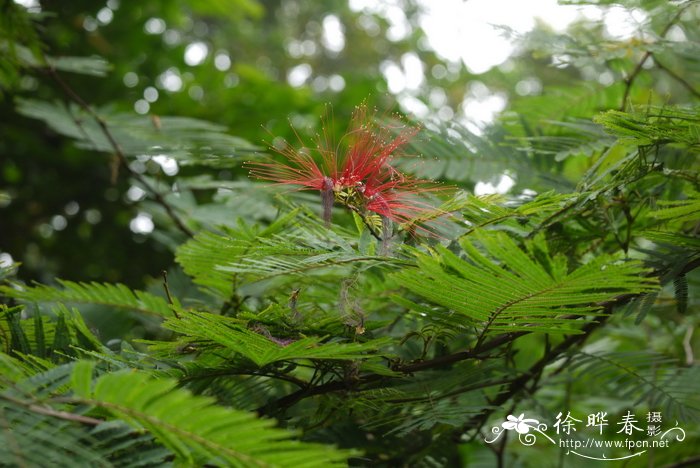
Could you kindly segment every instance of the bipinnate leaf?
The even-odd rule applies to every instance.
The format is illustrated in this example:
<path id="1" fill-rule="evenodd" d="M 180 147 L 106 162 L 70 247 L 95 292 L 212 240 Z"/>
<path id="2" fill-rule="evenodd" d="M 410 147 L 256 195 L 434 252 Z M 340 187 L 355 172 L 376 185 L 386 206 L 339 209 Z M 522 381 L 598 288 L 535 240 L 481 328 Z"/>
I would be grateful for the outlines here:
<path id="1" fill-rule="evenodd" d="M 574 318 L 600 313 L 603 308 L 600 304 L 624 294 L 639 294 L 657 289 L 657 280 L 644 275 L 648 272 L 638 261 L 619 261 L 607 256 L 600 256 L 569 272 L 565 259 L 560 256 L 550 257 L 543 238 L 537 238 L 529 244 L 527 252 L 522 249 L 506 233 L 491 231 L 479 231 L 473 236 L 479 243 L 463 238 L 461 245 L 467 257 L 462 257 L 439 245 L 432 254 L 416 253 L 418 268 L 400 271 L 394 275 L 400 284 L 419 296 L 463 315 L 465 320 L 480 325 L 483 333 L 501 333 L 517 331 L 539 331 L 553 333 L 576 333 Z"/>
<path id="2" fill-rule="evenodd" d="M 110 373 L 97 378 L 91 391 L 87 395 L 84 378 L 88 365 L 79 365 L 74 368 L 72 382 L 79 385 L 76 392 L 78 401 L 106 411 L 123 420 L 133 427 L 147 431 L 176 455 L 178 463 L 187 466 L 199 466 L 203 465 L 247 467 L 291 466 L 320 467 L 341 465 L 353 453 L 317 444 L 305 443 L 290 439 L 295 433 L 273 427 L 275 421 L 258 418 L 255 414 L 215 405 L 212 398 L 192 395 L 189 391 L 177 388 L 177 381 L 170 379 L 155 379 L 145 373 L 129 370 Z"/>

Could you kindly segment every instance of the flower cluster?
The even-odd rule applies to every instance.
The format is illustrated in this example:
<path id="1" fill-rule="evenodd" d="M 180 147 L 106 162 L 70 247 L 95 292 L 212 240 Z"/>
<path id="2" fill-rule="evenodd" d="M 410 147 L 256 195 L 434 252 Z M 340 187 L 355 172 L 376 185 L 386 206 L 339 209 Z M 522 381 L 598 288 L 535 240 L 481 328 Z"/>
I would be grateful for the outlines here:
<path id="1" fill-rule="evenodd" d="M 302 190 L 318 190 L 321 194 L 326 224 L 330 223 L 332 206 L 335 201 L 360 214 L 369 226 L 381 227 L 385 237 L 388 221 L 404 224 L 411 222 L 432 209 L 420 199 L 419 193 L 440 190 L 438 186 L 428 181 L 411 177 L 391 165 L 392 159 L 410 140 L 418 131 L 418 127 L 404 127 L 399 131 L 377 124 L 365 105 L 356 107 L 348 130 L 337 145 L 331 144 L 328 128 L 324 129 L 324 136 L 319 139 L 316 149 L 317 158 L 307 149 L 298 150 L 289 146 L 277 151 L 287 159 L 284 163 L 272 160 L 248 163 L 251 176 L 280 184 L 295 185 Z"/>

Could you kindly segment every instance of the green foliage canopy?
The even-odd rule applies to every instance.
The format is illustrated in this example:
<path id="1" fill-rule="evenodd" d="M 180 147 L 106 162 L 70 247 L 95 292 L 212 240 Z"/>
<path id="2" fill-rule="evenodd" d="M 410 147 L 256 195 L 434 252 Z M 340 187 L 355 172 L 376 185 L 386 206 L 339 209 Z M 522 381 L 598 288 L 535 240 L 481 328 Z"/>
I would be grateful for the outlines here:
<path id="1" fill-rule="evenodd" d="M 386 19 L 324 3 L 238 1 L 230 9 L 217 1 L 172 1 L 153 6 L 108 2 L 121 18 L 99 29 L 88 1 L 62 6 L 54 17 L 5 1 L 0 8 L 0 84 L 3 94 L 2 160 L 3 247 L 14 254 L 27 245 L 27 266 L 5 265 L 0 270 L 0 461 L 15 466 L 327 466 L 339 465 L 435 466 L 532 464 L 562 455 L 558 446 L 525 451 L 514 440 L 489 450 L 481 440 L 511 412 L 551 420 L 558 412 L 659 411 L 688 430 L 685 443 L 653 452 L 655 462 L 691 461 L 699 432 L 700 406 L 696 357 L 700 252 L 699 108 L 697 87 L 700 4 L 696 2 L 626 1 L 624 5 L 647 13 L 636 38 L 617 40 L 604 35 L 600 22 L 580 21 L 562 35 L 542 26 L 525 36 L 510 71 L 496 68 L 478 77 L 494 89 L 510 89 L 526 75 L 543 84 L 541 94 L 509 95 L 508 109 L 481 133 L 453 121 L 430 120 L 409 149 L 425 158 L 395 158 L 396 168 L 453 185 L 451 195 L 425 197 L 438 208 L 379 236 L 339 199 L 330 227 L 319 218 L 322 209 L 318 194 L 278 190 L 247 178 L 242 163 L 284 143 L 262 132 L 260 125 L 298 145 L 283 118 L 290 113 L 301 143 L 314 134 L 324 99 L 334 100 L 339 122 L 378 85 L 380 59 L 414 49 L 421 33 L 393 43 L 383 40 L 360 62 L 373 37 L 358 27 L 345 32 L 358 45 L 341 54 L 309 57 L 318 76 L 343 72 L 348 88 L 339 94 L 288 85 L 281 77 L 297 64 L 283 46 L 289 38 L 319 35 L 297 30 L 321 13 L 332 13 L 348 24 L 386 23 Z M 234 67 L 222 77 L 202 71 L 174 72 L 184 48 L 183 34 L 189 42 L 208 40 L 213 49 L 230 40 Z M 64 187 L 85 217 L 70 237 L 26 226 L 58 209 L 52 201 Z M 422 99 L 439 87 L 456 108 L 464 86 L 475 78 L 466 73 L 458 80 L 429 79 Z M 476 182 L 493 181 L 510 174 L 515 184 L 506 194 L 475 195 Z M 151 101 L 150 115 L 134 114 L 131 102 L 149 87 L 169 98 Z M 151 86 L 169 75 L 188 87 L 188 95 Z M 112 232 L 125 231 L 130 219 L 154 224 L 126 240 Z M 141 26 L 167 24 L 162 40 Z M 612 84 L 589 77 L 604 72 L 613 77 Z M 143 46 L 159 52 L 145 57 L 133 52 Z M 422 51 L 426 65 L 440 61 L 435 55 Z M 77 33 L 65 18 L 82 18 Z M 91 194 L 70 181 L 78 174 Z M 165 161 L 175 161 L 179 172 L 168 172 Z M 675 27 L 687 40 L 670 40 Z M 430 236 L 414 227 L 428 222 Z M 91 255 L 112 266 L 96 266 Z M 415 21 L 412 3 L 405 14 Z"/>

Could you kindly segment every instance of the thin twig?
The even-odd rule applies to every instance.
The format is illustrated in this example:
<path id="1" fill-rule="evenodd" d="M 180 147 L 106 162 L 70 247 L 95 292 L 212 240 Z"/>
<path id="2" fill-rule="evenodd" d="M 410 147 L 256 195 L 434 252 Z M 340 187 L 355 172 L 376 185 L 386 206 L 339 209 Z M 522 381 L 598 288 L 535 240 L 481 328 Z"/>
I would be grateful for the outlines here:
<path id="1" fill-rule="evenodd" d="M 665 465 L 661 468 L 680 468 L 698 466 L 700 463 L 700 455 L 696 455 L 670 464 Z"/>
<path id="2" fill-rule="evenodd" d="M 310 383 L 306 381 L 287 374 L 271 372 L 255 371 L 237 371 L 233 369 L 224 369 L 198 374 L 194 374 L 183 377 L 179 380 L 182 382 L 189 382 L 204 379 L 231 376 L 258 376 L 285 381 L 293 384 L 301 388 L 307 388 Z"/>
<path id="3" fill-rule="evenodd" d="M 382 241 L 382 237 L 375 231 L 373 227 L 366 218 L 360 211 L 360 210 L 354 207 L 350 206 L 348 206 L 349 209 L 354 212 L 358 214 L 363 223 L 367 228 L 371 235 L 376 239 L 381 242 Z"/>
<path id="4" fill-rule="evenodd" d="M 630 74 L 624 81 L 625 85 L 622 101 L 619 109 L 623 112 L 626 108 L 626 104 L 634 82 L 644 66 L 648 59 L 652 57 L 652 50 L 647 50 Z M 688 2 L 678 10 L 671 20 L 660 33 L 659 37 L 664 37 L 686 9 L 692 4 L 692 2 Z"/>
<path id="5" fill-rule="evenodd" d="M 479 421 L 486 421 L 495 408 L 502 406 L 508 399 L 526 388 L 527 383 L 537 378 L 546 365 L 558 358 L 563 352 L 587 339 L 592 332 L 605 323 L 613 309 L 623 306 L 641 294 L 624 294 L 610 300 L 595 304 L 607 311 L 608 315 L 599 316 L 596 320 L 588 323 L 582 327 L 582 334 L 572 335 L 555 347 L 546 352 L 544 357 L 523 374 L 512 381 L 506 392 L 499 395 L 494 404 L 482 412 L 484 418 L 479 417 Z M 302 400 L 313 396 L 342 391 L 366 391 L 369 387 L 386 386 L 392 382 L 391 378 L 377 374 L 366 374 L 351 382 L 343 379 L 329 381 L 322 384 L 301 389 L 258 408 L 257 412 L 262 415 L 268 415 L 292 406 Z M 451 365 L 469 359 L 485 359 L 489 352 L 533 332 L 521 331 L 497 336 L 484 342 L 477 348 L 459 351 L 428 360 L 393 366 L 392 370 L 406 376 L 417 372 L 435 369 Z M 700 267 L 700 259 L 695 259 L 684 266 L 677 274 L 683 274 Z M 661 276 L 663 272 L 658 271 L 649 276 Z M 504 400 L 503 395 L 509 395 Z"/>
<path id="6" fill-rule="evenodd" d="M 92 117 L 99 127 L 112 148 L 119 162 L 131 176 L 135 178 L 154 198 L 157 203 L 163 208 L 179 230 L 188 237 L 192 237 L 195 233 L 188 227 L 187 227 L 161 193 L 141 174 L 135 171 L 129 166 L 128 161 L 121 147 L 112 134 L 103 118 L 74 90 L 67 84 L 52 66 L 48 65 L 45 69 L 51 78 L 55 81 L 68 97 Z"/>
<path id="7" fill-rule="evenodd" d="M 525 389 L 529 381 L 538 377 L 547 365 L 554 361 L 573 346 L 582 344 L 596 330 L 606 323 L 612 313 L 613 309 L 629 302 L 640 295 L 634 294 L 627 294 L 601 304 L 608 313 L 589 323 L 582 328 L 583 333 L 570 336 L 548 352 L 534 365 L 511 383 L 506 391 L 500 394 L 492 401 L 490 406 L 486 408 L 478 415 L 472 418 L 457 431 L 455 435 L 459 436 L 466 431 L 476 427 L 477 433 L 493 412 Z M 686 273 L 700 267 L 700 259 L 696 259 L 685 266 L 682 271 Z"/>
<path id="8" fill-rule="evenodd" d="M 501 408 L 503 405 L 522 391 L 527 388 L 527 383 L 532 379 L 536 378 L 544 369 L 549 364 L 558 358 L 562 354 L 572 347 L 585 341 L 592 333 L 606 322 L 609 316 L 604 316 L 593 322 L 588 323 L 583 329 L 584 333 L 570 336 L 553 348 L 531 367 L 517 378 L 508 386 L 506 390 L 494 398 L 490 405 L 477 415 L 472 418 L 455 432 L 455 436 L 459 437 L 466 431 L 476 428 L 476 433 L 478 433 L 483 425 L 494 411 Z"/>
<path id="9" fill-rule="evenodd" d="M 167 272 L 166 270 L 162 270 L 161 275 L 162 273 L 163 281 L 163 285 L 169 304 L 172 306 L 174 306 L 174 302 L 169 288 L 167 276 Z M 177 312 L 174 307 L 171 308 L 174 314 L 175 318 L 179 319 L 180 318 Z"/>
<path id="10" fill-rule="evenodd" d="M 695 327 L 691 323 L 688 327 L 684 336 L 683 342 L 683 346 L 686 357 L 686 366 L 692 366 L 695 362 L 693 349 L 691 343 L 691 342 Z"/>
<path id="11" fill-rule="evenodd" d="M 18 405 L 22 406 L 35 413 L 75 422 L 96 426 L 105 422 L 102 420 L 77 414 L 56 410 L 50 407 L 42 406 L 12 397 L 4 393 L 0 398 L 4 399 Z"/>
<path id="12" fill-rule="evenodd" d="M 700 91 L 696 90 L 690 83 L 681 76 L 668 67 L 663 64 L 658 60 L 657 56 L 652 53 L 652 56 L 657 66 L 662 70 L 663 70 L 676 80 L 683 86 L 693 95 L 697 98 L 700 98 Z"/>

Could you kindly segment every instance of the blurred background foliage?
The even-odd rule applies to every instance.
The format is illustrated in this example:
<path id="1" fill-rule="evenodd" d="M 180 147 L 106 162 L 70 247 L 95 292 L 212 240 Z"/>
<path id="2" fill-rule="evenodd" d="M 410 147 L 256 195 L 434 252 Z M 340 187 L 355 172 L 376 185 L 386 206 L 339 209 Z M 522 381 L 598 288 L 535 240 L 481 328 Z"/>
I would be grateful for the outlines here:
<path id="1" fill-rule="evenodd" d="M 649 38 L 634 36 L 620 41 L 609 37 L 602 21 L 583 20 L 573 23 L 564 35 L 541 23 L 529 34 L 511 38 L 519 44 L 512 59 L 477 76 L 460 62 L 446 61 L 432 51 L 419 22 L 422 5 L 408 0 L 388 2 L 382 7 L 352 9 L 346 1 L 198 1 L 170 0 L 154 3 L 112 1 L 26 2 L 33 20 L 21 5 L 3 0 L 2 26 L 31 49 L 40 49 L 54 57 L 103 57 L 109 64 L 86 75 L 68 73 L 63 78 L 91 105 L 114 112 L 148 115 L 156 126 L 160 115 L 190 116 L 225 126 L 229 132 L 263 148 L 277 137 L 296 141 L 290 123 L 305 138 L 317 132 L 326 102 L 332 104 L 337 122 L 346 121 L 353 107 L 364 100 L 388 110 L 417 111 L 426 120 L 464 119 L 465 99 L 497 97 L 505 104 L 500 121 L 486 130 L 490 138 L 476 138 L 475 145 L 489 144 L 488 151 L 474 151 L 476 161 L 449 164 L 456 154 L 425 154 L 444 163 L 414 168 L 420 175 L 452 177 L 469 190 L 479 181 L 498 183 L 503 173 L 511 175 L 517 189 L 570 188 L 577 182 L 569 177 L 583 161 L 566 157 L 586 150 L 577 143 L 567 148 L 567 133 L 590 130 L 590 149 L 606 144 L 601 130 L 582 124 L 570 128 L 557 123 L 563 116 L 588 118 L 595 110 L 619 107 L 624 79 L 647 49 Z M 18 115 L 15 107 L 20 98 L 66 101 L 56 83 L 40 72 L 19 72 L 11 66 L 13 53 L 3 53 L 0 140 L 2 191 L 2 225 L 0 246 L 15 259 L 22 259 L 21 278 L 49 282 L 54 278 L 119 281 L 136 287 L 171 264 L 171 253 L 148 232 L 151 220 L 134 221 L 147 205 L 139 202 L 146 196 L 129 177 L 116 177 L 109 155 L 85 151 L 39 122 Z M 689 84 L 699 76 L 694 51 L 696 10 L 687 10 L 661 40 L 680 42 L 659 61 L 648 61 L 627 99 L 636 103 L 678 103 L 696 97 Z M 207 175 L 211 180 L 232 181 L 241 178 L 240 160 L 223 168 L 163 167 L 148 157 L 133 162 L 137 170 L 166 184 L 179 169 L 181 176 Z M 662 30 L 680 6 L 674 2 L 632 1 L 627 6 L 645 12 L 647 32 Z M 387 82 L 388 70 L 418 59 L 423 75 L 420 86 L 389 93 Z M 530 160 L 518 159 L 524 145 L 502 145 L 505 132 L 536 146 L 539 135 L 530 133 L 536 124 L 539 132 L 561 136 L 561 146 L 544 148 Z M 195 195 L 199 203 L 225 195 L 202 183 Z M 551 169 L 551 180 L 528 178 L 532 165 Z M 168 231 L 167 219 L 156 216 L 157 231 Z M 403 15 L 402 32 L 396 33 L 396 9 Z M 270 211 L 249 210 L 249 216 L 271 216 Z M 684 82 L 676 79 L 682 67 Z"/>
<path id="2" fill-rule="evenodd" d="M 18 34 L 29 47 L 41 48 L 54 56 L 100 56 L 109 62 L 109 70 L 100 79 L 74 74 L 64 77 L 88 103 L 114 111 L 158 115 L 185 115 L 211 121 L 226 127 L 234 134 L 261 145 L 275 136 L 292 137 L 288 118 L 302 134 L 317 126 L 325 103 L 333 103 L 338 120 L 345 119 L 354 105 L 366 98 L 389 100 L 378 63 L 413 49 L 419 32 L 396 43 L 385 39 L 386 21 L 379 16 L 351 11 L 344 2 L 218 1 L 168 1 L 148 3 L 109 1 L 41 2 L 40 36 Z M 55 85 L 40 74 L 13 75 L 6 68 L 2 84 L 2 174 L 4 198 L 1 249 L 24 262 L 22 277 L 50 282 L 53 277 L 111 280 L 137 285 L 169 265 L 171 256 L 161 244 L 130 230 L 140 192 L 128 192 L 132 185 L 127 177 L 112 179 L 109 156 L 77 149 L 72 142 L 61 138 L 42 124 L 19 116 L 14 109 L 18 96 L 49 100 L 62 98 Z M 330 20 L 342 23 L 346 46 L 340 50 L 324 47 L 323 22 Z M 18 5 L 4 1 L 3 18 L 7 26 L 33 31 L 29 18 Z M 242 173 L 237 167 L 220 170 L 191 170 L 188 174 L 205 173 L 219 180 L 233 180 Z M 304 75 L 307 66 L 314 70 L 303 86 L 291 86 L 287 77 L 295 71 Z M 152 161 L 139 169 L 161 178 L 168 178 Z M 427 60 L 436 63 L 436 57 L 426 52 Z"/>

